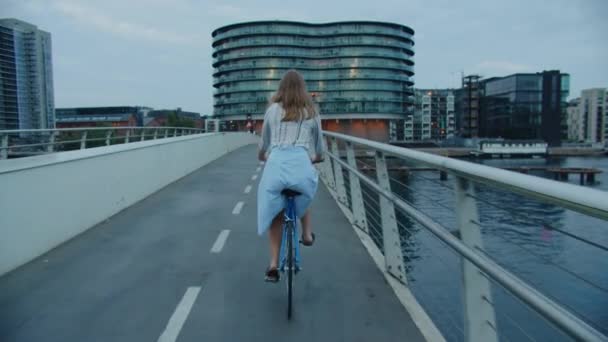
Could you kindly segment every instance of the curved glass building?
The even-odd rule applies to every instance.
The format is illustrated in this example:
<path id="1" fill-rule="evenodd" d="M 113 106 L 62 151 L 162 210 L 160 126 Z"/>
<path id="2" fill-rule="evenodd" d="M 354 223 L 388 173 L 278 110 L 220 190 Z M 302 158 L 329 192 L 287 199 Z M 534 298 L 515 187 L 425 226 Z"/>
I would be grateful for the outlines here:
<path id="1" fill-rule="evenodd" d="M 294 68 L 303 74 L 309 90 L 320 108 L 325 128 L 388 141 L 389 120 L 403 120 L 413 112 L 414 31 L 407 26 L 383 22 L 353 21 L 318 24 L 284 21 L 259 21 L 234 24 L 222 27 L 213 32 L 214 102 L 214 116 L 220 119 L 237 121 L 262 119 L 270 97 L 277 88 L 281 77 L 286 70 Z M 373 126 L 377 126 L 378 134 L 365 133 Z"/>

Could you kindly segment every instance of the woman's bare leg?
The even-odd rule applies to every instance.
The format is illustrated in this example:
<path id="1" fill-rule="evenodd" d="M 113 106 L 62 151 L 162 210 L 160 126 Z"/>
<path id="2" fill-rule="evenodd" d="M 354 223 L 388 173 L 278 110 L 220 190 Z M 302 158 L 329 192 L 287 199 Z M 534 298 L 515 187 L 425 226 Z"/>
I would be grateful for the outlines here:
<path id="1" fill-rule="evenodd" d="M 308 209 L 305 214 L 301 217 L 302 229 L 303 233 L 303 237 L 306 242 L 309 242 L 313 240 L 312 233 L 311 223 L 310 214 L 310 209 Z"/>
<path id="2" fill-rule="evenodd" d="M 278 268 L 278 263 L 282 234 L 283 213 L 281 211 L 274 219 L 271 224 L 269 232 L 270 250 L 270 268 Z"/>

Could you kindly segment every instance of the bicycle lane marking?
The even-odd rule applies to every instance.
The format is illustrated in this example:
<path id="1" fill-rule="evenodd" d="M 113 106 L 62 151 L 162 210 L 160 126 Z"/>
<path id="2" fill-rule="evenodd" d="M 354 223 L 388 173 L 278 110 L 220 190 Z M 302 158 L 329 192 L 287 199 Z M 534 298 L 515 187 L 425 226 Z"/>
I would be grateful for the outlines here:
<path id="1" fill-rule="evenodd" d="M 186 291 L 183 297 L 177 306 L 165 329 L 156 342 L 175 342 L 180 333 L 183 326 L 201 289 L 200 285 L 199 287 L 189 287 Z"/>
<path id="2" fill-rule="evenodd" d="M 210 253 L 220 253 L 222 250 L 225 244 L 230 233 L 230 230 L 226 229 L 225 229 L 220 232 L 220 233 L 217 238 L 210 251 Z"/>
<path id="3" fill-rule="evenodd" d="M 233 215 L 239 215 L 244 205 L 244 203 L 243 201 L 239 201 L 235 206 L 232 212 Z"/>

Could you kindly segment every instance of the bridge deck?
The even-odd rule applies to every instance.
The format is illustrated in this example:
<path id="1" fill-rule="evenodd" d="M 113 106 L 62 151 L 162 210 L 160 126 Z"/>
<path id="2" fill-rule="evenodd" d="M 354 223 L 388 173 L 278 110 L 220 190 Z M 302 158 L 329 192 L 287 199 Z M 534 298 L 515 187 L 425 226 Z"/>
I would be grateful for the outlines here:
<path id="1" fill-rule="evenodd" d="M 302 250 L 304 271 L 296 278 L 295 317 L 290 323 L 285 318 L 285 284 L 266 284 L 262 279 L 267 260 L 267 240 L 255 233 L 256 182 L 251 179 L 258 166 L 253 146 L 247 146 L 221 158 L 102 223 L 92 229 L 0 279 L 0 341 L 158 341 L 172 316 L 178 323 L 176 308 L 189 287 L 201 287 L 190 310 L 188 315 L 176 341 L 423 341 L 422 337 L 407 312 L 401 305 L 325 188 L 321 186 L 313 207 L 314 219 L 318 240 L 314 247 Z M 219 254 L 209 251 L 223 229 L 231 230 L 226 243 Z M 232 213 L 238 201 L 244 201 L 244 206 L 238 216 Z M 254 186 L 249 195 L 243 192 L 248 183 Z M 169 331 L 177 333 L 179 324 Z"/>

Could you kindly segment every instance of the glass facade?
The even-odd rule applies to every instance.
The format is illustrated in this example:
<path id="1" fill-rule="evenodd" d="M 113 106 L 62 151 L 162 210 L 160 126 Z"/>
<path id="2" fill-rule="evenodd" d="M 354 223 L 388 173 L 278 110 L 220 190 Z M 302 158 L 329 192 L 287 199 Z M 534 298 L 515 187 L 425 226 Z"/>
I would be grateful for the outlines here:
<path id="1" fill-rule="evenodd" d="M 309 90 L 318 104 L 322 115 L 359 115 L 363 118 L 367 114 L 374 114 L 376 118 L 384 116 L 388 119 L 404 119 L 413 112 L 414 54 L 413 30 L 403 25 L 378 22 L 345 22 L 318 24 L 278 21 L 263 21 L 230 25 L 213 31 L 214 103 L 214 116 L 239 119 L 244 116 L 261 117 L 264 113 L 270 97 L 277 88 L 283 73 L 289 69 L 296 69 L 303 74 Z"/>
<path id="2" fill-rule="evenodd" d="M 482 81 L 481 113 L 479 122 L 480 136 L 485 137 L 500 137 L 510 139 L 537 139 L 546 141 L 551 145 L 558 145 L 560 141 L 567 139 L 567 99 L 569 92 L 569 74 L 563 74 L 558 71 L 546 71 L 541 73 L 529 74 L 516 74 L 504 77 L 487 79 Z"/>
<path id="3" fill-rule="evenodd" d="M 36 26 L 14 19 L 1 19 L 0 24 L 0 129 L 39 129 L 55 127 L 53 79 L 52 70 L 52 54 L 51 35 L 47 32 L 38 30 Z"/>

